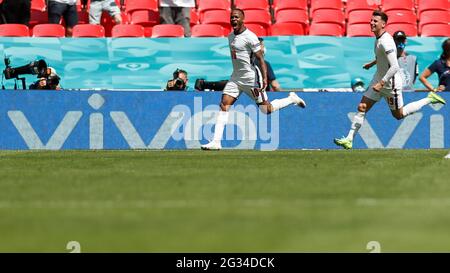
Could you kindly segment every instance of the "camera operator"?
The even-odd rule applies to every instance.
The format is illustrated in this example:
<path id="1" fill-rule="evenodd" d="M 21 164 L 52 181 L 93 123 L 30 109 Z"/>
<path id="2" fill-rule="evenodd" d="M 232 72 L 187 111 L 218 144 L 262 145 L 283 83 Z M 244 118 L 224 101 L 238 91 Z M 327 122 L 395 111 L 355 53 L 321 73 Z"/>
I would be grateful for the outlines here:
<path id="1" fill-rule="evenodd" d="M 38 80 L 29 86 L 29 89 L 40 90 L 60 90 L 61 88 L 59 84 L 60 80 L 60 77 L 56 74 L 56 70 L 52 67 L 48 67 L 44 75 L 38 75 Z"/>
<path id="2" fill-rule="evenodd" d="M 188 72 L 182 69 L 177 69 L 173 74 L 173 79 L 172 79 L 168 81 L 166 86 L 165 91 L 191 91 L 189 87 L 187 86 L 188 80 Z"/>

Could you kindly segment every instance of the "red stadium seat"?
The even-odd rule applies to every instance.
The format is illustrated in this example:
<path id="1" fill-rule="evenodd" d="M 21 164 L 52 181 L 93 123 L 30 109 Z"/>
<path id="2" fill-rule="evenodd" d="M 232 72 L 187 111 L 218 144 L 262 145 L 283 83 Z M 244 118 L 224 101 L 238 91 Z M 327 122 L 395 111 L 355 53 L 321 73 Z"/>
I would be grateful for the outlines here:
<path id="1" fill-rule="evenodd" d="M 349 0 L 347 1 L 346 10 L 346 16 L 349 20 L 350 19 L 350 15 L 352 12 L 359 11 L 370 11 L 371 13 L 375 10 L 376 10 L 378 6 L 377 5 L 375 2 L 375 1 L 370 2 L 366 0 Z"/>
<path id="2" fill-rule="evenodd" d="M 315 23 L 313 22 L 310 27 L 309 34 L 309 35 L 316 36 L 335 36 L 339 37 L 343 36 L 344 32 L 342 27 L 338 24 L 332 23 Z"/>
<path id="3" fill-rule="evenodd" d="M 198 14 L 195 10 L 194 8 L 191 9 L 190 18 L 190 25 L 191 27 L 200 23 L 199 19 L 199 15 Z"/>
<path id="4" fill-rule="evenodd" d="M 0 24 L 0 37 L 28 37 L 29 35 L 29 29 L 26 25 L 18 24 Z"/>
<path id="5" fill-rule="evenodd" d="M 385 13 L 388 15 L 388 24 L 393 23 L 404 23 L 413 24 L 413 25 L 417 24 L 417 18 L 415 13 L 409 10 L 392 10 L 388 12 Z"/>
<path id="6" fill-rule="evenodd" d="M 308 0 L 276 0 L 273 4 L 273 8 L 276 16 L 278 11 L 289 9 L 288 10 L 292 9 L 296 10 L 297 9 L 305 10 L 306 11 L 308 10 L 307 1 Z"/>
<path id="7" fill-rule="evenodd" d="M 75 25 L 73 28 L 73 32 L 72 36 L 75 37 L 83 37 L 100 38 L 105 37 L 105 30 L 103 26 L 99 25 L 83 24 L 78 24 L 80 25 Z"/>
<path id="8" fill-rule="evenodd" d="M 152 38 L 167 37 L 184 37 L 184 29 L 181 25 L 163 24 L 161 25 L 155 25 L 152 30 Z"/>
<path id="9" fill-rule="evenodd" d="M 192 37 L 224 37 L 225 35 L 225 30 L 222 26 L 214 24 L 200 24 L 192 27 Z"/>
<path id="10" fill-rule="evenodd" d="M 248 23 L 259 24 L 265 27 L 265 28 L 269 28 L 272 23 L 271 16 L 269 12 L 268 11 L 260 10 L 247 10 L 245 13 L 245 23 Z"/>
<path id="11" fill-rule="evenodd" d="M 105 30 L 105 36 L 107 37 L 111 37 L 112 35 L 112 29 L 116 24 L 113 19 L 107 12 L 103 12 L 100 21 L 102 26 L 104 26 Z M 123 12 L 121 12 L 122 22 L 122 24 L 128 24 L 129 22 L 129 17 L 127 13 Z M 138 12 L 140 11 L 135 11 Z"/>
<path id="12" fill-rule="evenodd" d="M 355 10 L 350 13 L 348 17 L 348 25 L 355 24 L 369 24 L 371 20 L 373 11 L 371 10 Z"/>
<path id="13" fill-rule="evenodd" d="M 128 19 L 131 24 L 138 24 L 143 26 L 144 27 L 152 27 L 160 23 L 160 20 L 159 13 L 152 10 L 136 10 L 129 14 Z"/>
<path id="14" fill-rule="evenodd" d="M 259 37 L 262 36 L 268 36 L 268 32 L 266 28 L 265 29 L 262 25 L 256 24 L 245 24 L 245 26 Z"/>
<path id="15" fill-rule="evenodd" d="M 47 12 L 40 11 L 36 10 L 31 10 L 29 25 L 31 27 L 32 27 L 38 24 L 44 24 L 48 23 L 48 16 Z"/>
<path id="16" fill-rule="evenodd" d="M 396 1 L 388 0 L 383 0 L 382 6 L 382 10 L 385 12 L 387 12 L 391 10 L 405 10 L 414 11 L 415 9 L 415 1 L 413 0 L 394 0 Z"/>
<path id="17" fill-rule="evenodd" d="M 450 1 L 446 0 L 419 0 L 418 5 L 418 11 L 419 19 L 422 12 L 430 10 L 441 10 L 446 11 L 450 10 Z"/>
<path id="18" fill-rule="evenodd" d="M 369 24 L 367 23 L 363 23 L 365 24 L 354 24 L 348 25 L 347 30 L 347 36 L 350 37 L 373 37 L 374 35 Z"/>
<path id="19" fill-rule="evenodd" d="M 42 12 L 45 11 L 46 5 L 45 0 L 32 0 L 31 3 L 31 10 L 42 11 Z"/>
<path id="20" fill-rule="evenodd" d="M 332 9 L 343 10 L 343 4 L 341 0 L 315 0 L 311 2 L 311 6 L 310 13 L 311 17 L 314 18 L 315 12 L 316 10 L 321 9 Z"/>
<path id="21" fill-rule="evenodd" d="M 147 37 L 151 37 L 152 33 L 153 27 L 144 27 L 144 36 Z"/>
<path id="22" fill-rule="evenodd" d="M 298 23 L 276 23 L 271 26 L 271 31 L 270 31 L 272 36 L 286 36 L 299 35 L 303 35 L 305 34 L 304 29 L 302 25 Z"/>
<path id="23" fill-rule="evenodd" d="M 334 23 L 339 24 L 344 30 L 345 26 L 345 18 L 344 14 L 342 10 L 330 9 L 319 9 L 315 11 L 315 13 L 312 24 L 313 23 Z"/>
<path id="24" fill-rule="evenodd" d="M 419 30 L 420 34 L 422 32 L 422 28 L 424 25 L 437 23 L 440 24 L 444 22 L 450 22 L 450 11 L 436 10 L 428 10 L 421 13 L 419 23 Z"/>
<path id="25" fill-rule="evenodd" d="M 81 10 L 77 12 L 78 16 L 78 24 L 89 24 L 89 14 L 87 10 Z"/>
<path id="26" fill-rule="evenodd" d="M 157 0 L 126 0 L 125 12 L 130 13 L 137 10 L 149 10 L 153 11 L 158 12 L 158 4 Z"/>
<path id="27" fill-rule="evenodd" d="M 230 21 L 230 11 L 226 10 L 209 10 L 204 12 L 200 19 L 202 25 L 203 24 L 216 24 L 220 25 L 225 29 L 231 30 Z"/>
<path id="28" fill-rule="evenodd" d="M 239 8 L 243 10 L 264 10 L 269 11 L 269 7 L 268 0 L 250 0 L 252 1 L 246 0 L 234 0 L 234 5 L 238 8 Z"/>
<path id="29" fill-rule="evenodd" d="M 411 37 L 416 36 L 418 35 L 417 26 L 415 25 L 410 24 L 406 23 L 391 23 L 386 26 L 386 30 L 392 35 L 397 31 L 401 30 L 404 31 L 407 36 Z"/>
<path id="30" fill-rule="evenodd" d="M 441 24 L 436 23 L 438 24 L 427 24 L 422 27 L 421 37 L 450 37 L 450 25 L 445 23 L 439 23 Z"/>
<path id="31" fill-rule="evenodd" d="M 124 24 L 120 24 L 114 26 L 111 31 L 111 37 L 117 38 L 122 37 L 137 37 L 141 38 L 146 36 L 145 35 L 144 27 L 140 25 Z"/>
<path id="32" fill-rule="evenodd" d="M 32 32 L 32 37 L 65 37 L 66 32 L 64 27 L 62 25 L 58 24 L 38 24 L 33 27 Z"/>
<path id="33" fill-rule="evenodd" d="M 231 4 L 229 0 L 200 0 L 198 4 L 198 9 L 201 21 L 202 16 L 205 11 L 216 10 L 225 10 L 230 11 Z"/>
<path id="34" fill-rule="evenodd" d="M 292 22 L 299 23 L 304 25 L 304 29 L 307 29 L 309 26 L 309 18 L 308 14 L 306 10 L 298 10 L 287 9 L 283 10 L 280 10 L 276 15 L 275 19 L 277 23 L 281 23 Z"/>

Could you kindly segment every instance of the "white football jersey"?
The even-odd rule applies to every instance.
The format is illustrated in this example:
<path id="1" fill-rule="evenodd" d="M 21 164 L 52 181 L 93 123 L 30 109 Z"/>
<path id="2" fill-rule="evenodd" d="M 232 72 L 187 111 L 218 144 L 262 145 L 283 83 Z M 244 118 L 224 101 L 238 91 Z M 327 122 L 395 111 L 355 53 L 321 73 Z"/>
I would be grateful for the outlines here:
<path id="1" fill-rule="evenodd" d="M 375 76 L 376 82 L 379 82 L 386 74 L 390 67 L 389 61 L 387 57 L 390 54 L 394 54 L 394 58 L 398 66 L 397 54 L 397 50 L 396 45 L 392 36 L 388 32 L 384 32 L 380 37 L 376 39 L 375 44 L 375 53 L 377 64 L 377 70 Z M 395 88 L 401 89 L 403 84 L 402 76 L 400 69 L 389 81 L 385 83 L 384 88 L 390 89 Z"/>
<path id="2" fill-rule="evenodd" d="M 252 32 L 248 29 L 240 34 L 236 35 L 232 31 L 228 37 L 231 54 L 232 63 L 233 67 L 233 73 L 231 77 L 231 80 L 238 83 L 243 85 L 260 86 L 259 81 L 262 85 L 262 80 L 260 74 L 258 70 L 254 64 L 255 53 L 261 50 L 261 46 L 257 36 Z"/>

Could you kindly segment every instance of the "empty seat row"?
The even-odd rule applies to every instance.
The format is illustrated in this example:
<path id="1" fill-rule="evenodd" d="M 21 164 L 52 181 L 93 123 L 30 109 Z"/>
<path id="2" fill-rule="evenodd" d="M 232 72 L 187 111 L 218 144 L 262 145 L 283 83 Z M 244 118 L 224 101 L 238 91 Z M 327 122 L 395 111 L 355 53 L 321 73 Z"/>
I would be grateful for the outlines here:
<path id="1" fill-rule="evenodd" d="M 139 25 L 125 24 L 121 24 L 119 25 L 115 25 L 112 29 L 112 37 L 152 37 L 156 38 L 161 37 L 184 37 L 184 30 L 182 26 L 178 25 L 157 25 L 149 30 Z M 32 30 L 30 31 L 27 26 L 18 24 L 5 24 L 0 26 L 0 36 L 17 37 L 26 37 L 30 36 L 35 37 L 65 37 L 65 29 L 62 25 L 54 24 L 41 24 L 34 26 Z M 73 27 L 73 37 L 85 37 L 100 38 L 105 37 L 105 29 L 102 25 L 80 24 Z"/>

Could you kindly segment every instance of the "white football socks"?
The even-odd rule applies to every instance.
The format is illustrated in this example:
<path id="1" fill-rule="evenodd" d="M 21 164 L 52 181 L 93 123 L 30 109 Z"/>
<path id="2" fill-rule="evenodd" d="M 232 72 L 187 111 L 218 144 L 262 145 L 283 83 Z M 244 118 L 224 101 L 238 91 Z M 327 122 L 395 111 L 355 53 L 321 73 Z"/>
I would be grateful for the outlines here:
<path id="1" fill-rule="evenodd" d="M 286 107 L 294 103 L 290 97 L 285 97 L 287 98 L 280 99 L 276 99 L 271 102 L 272 107 L 273 111 L 276 111 Z"/>
<path id="2" fill-rule="evenodd" d="M 423 107 L 426 105 L 430 104 L 431 102 L 429 98 L 426 98 L 410 103 L 403 107 L 403 116 L 405 117 L 418 111 Z"/>
<path id="3" fill-rule="evenodd" d="M 217 142 L 221 142 L 223 134 L 224 128 L 227 122 L 228 122 L 229 112 L 225 111 L 219 111 L 216 122 L 215 127 L 214 135 L 213 137 L 213 141 Z"/>
<path id="4" fill-rule="evenodd" d="M 351 128 L 348 134 L 347 139 L 353 141 L 353 139 L 356 134 L 361 127 L 364 121 L 366 112 L 357 112 L 354 117 L 351 126 Z"/>

